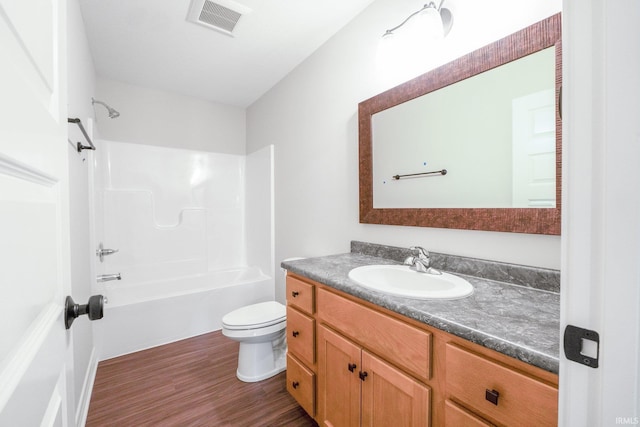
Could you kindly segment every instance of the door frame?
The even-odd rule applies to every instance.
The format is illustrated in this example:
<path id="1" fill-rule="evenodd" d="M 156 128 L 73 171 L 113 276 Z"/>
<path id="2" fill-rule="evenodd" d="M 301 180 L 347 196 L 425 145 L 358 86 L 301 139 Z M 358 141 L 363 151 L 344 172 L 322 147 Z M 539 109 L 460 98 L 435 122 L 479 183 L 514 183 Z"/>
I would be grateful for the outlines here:
<path id="1" fill-rule="evenodd" d="M 594 426 L 639 423 L 640 393 L 638 355 L 640 344 L 640 190 L 640 57 L 640 30 L 640 3 L 636 0 L 621 0 L 613 2 L 598 0 L 563 1 L 563 6 L 563 159 L 561 335 L 568 324 L 597 331 L 600 337 L 599 367 L 595 369 L 567 360 L 560 344 L 560 379 L 559 426 Z"/>

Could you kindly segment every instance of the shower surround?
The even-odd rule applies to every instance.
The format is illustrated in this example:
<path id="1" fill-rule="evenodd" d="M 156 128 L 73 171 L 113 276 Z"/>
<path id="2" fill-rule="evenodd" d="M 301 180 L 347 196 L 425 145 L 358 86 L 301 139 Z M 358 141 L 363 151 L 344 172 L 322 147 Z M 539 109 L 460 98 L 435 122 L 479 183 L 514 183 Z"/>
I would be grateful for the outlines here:
<path id="1" fill-rule="evenodd" d="M 107 296 L 104 319 L 95 323 L 100 358 L 105 359 L 219 329 L 223 314 L 244 305 L 274 299 L 273 220 L 273 147 L 268 147 L 246 156 L 205 152 L 99 140 L 94 165 L 94 212 L 95 244 L 119 251 L 100 260 L 96 257 L 96 274 L 121 273 L 122 280 L 96 283 L 93 290 Z"/>

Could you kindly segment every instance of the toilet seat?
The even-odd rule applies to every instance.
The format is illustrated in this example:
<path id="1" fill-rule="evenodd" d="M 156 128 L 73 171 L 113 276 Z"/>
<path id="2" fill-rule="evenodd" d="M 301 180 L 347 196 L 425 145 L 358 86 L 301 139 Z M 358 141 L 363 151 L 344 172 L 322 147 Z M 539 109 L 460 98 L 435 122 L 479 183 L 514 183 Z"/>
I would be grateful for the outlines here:
<path id="1" fill-rule="evenodd" d="M 230 330 L 248 330 L 264 328 L 284 322 L 286 322 L 286 307 L 275 301 L 269 301 L 239 308 L 225 315 L 222 319 L 223 328 Z"/>

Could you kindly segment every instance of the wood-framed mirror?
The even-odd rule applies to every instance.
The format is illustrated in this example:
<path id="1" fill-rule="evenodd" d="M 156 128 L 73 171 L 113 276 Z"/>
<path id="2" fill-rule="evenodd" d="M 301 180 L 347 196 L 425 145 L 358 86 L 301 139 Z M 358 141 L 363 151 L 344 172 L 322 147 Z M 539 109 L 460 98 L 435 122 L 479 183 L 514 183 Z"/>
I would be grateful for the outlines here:
<path id="1" fill-rule="evenodd" d="M 559 112 L 562 77 L 561 16 L 557 14 L 367 100 L 359 104 L 359 141 L 360 223 L 397 225 L 558 235 L 560 234 L 561 203 L 561 118 Z M 520 60 L 529 60 L 537 53 L 551 50 L 549 93 L 552 107 L 540 126 L 534 123 L 532 127 L 546 127 L 555 131 L 548 149 L 549 165 L 543 167 L 551 177 L 546 184 L 551 195 L 540 198 L 544 203 L 530 196 L 523 206 L 515 201 L 516 171 L 537 169 L 537 165 L 522 166 L 508 165 L 503 168 L 511 181 L 501 186 L 511 188 L 502 200 L 478 201 L 465 200 L 437 202 L 435 206 L 428 205 L 435 199 L 438 191 L 447 195 L 458 192 L 469 195 L 468 200 L 478 192 L 473 186 L 477 180 L 466 177 L 466 181 L 460 181 L 465 174 L 479 178 L 482 173 L 490 177 L 494 168 L 487 167 L 486 160 L 481 161 L 479 172 L 470 170 L 468 164 L 457 160 L 453 153 L 464 154 L 467 149 L 451 148 L 455 141 L 441 141 L 448 147 L 446 154 L 425 154 L 430 160 L 426 161 L 415 153 L 437 140 L 433 135 L 443 135 L 447 131 L 433 132 L 430 138 L 420 134 L 423 130 L 406 130 L 407 125 L 402 121 L 403 132 L 388 131 L 392 139 L 402 135 L 422 135 L 408 149 L 395 140 L 386 152 L 381 142 L 384 133 L 373 125 L 376 114 L 406 107 L 429 94 L 438 102 L 438 110 L 448 90 L 461 87 L 474 78 L 490 76 L 488 72 L 514 66 Z M 394 179 L 398 174 L 423 172 L 427 169 L 447 169 L 447 175 L 430 176 L 426 178 Z M 391 153 L 404 152 L 408 158 L 415 157 L 426 169 L 405 170 L 408 161 Z M 386 159 L 397 162 L 399 171 L 393 174 L 376 170 L 386 166 Z M 461 112 L 449 129 L 469 127 Z M 395 193 L 417 194 L 417 200 L 393 200 Z M 424 126 L 431 129 L 434 122 L 427 113 L 419 117 Z M 495 93 L 496 88 L 487 88 L 486 83 L 481 83 L 484 92 Z M 498 194 L 502 190 L 486 185 L 488 192 Z M 496 124 L 493 129 L 505 133 L 502 125 Z M 509 135 L 510 151 L 515 153 L 514 144 Z M 457 179 L 462 187 L 448 187 Z M 515 126 L 507 124 L 513 128 L 508 134 L 513 135 Z M 505 81 L 505 77 L 495 77 L 499 81 Z M 507 107 L 515 109 L 515 101 Z M 403 121 L 404 112 L 397 115 Z M 482 110 L 487 110 L 486 105 L 481 103 Z M 385 192 L 393 196 L 385 199 Z M 373 142 L 376 135 L 382 138 Z M 510 152 L 505 157 L 513 157 Z"/>

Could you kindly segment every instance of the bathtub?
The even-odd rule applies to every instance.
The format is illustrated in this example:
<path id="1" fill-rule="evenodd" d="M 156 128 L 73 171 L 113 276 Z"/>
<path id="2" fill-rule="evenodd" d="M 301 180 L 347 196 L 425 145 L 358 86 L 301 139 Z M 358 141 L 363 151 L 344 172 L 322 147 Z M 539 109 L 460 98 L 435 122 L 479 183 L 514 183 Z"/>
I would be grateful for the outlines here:
<path id="1" fill-rule="evenodd" d="M 100 361 L 221 329 L 221 319 L 227 313 L 242 306 L 274 299 L 274 279 L 266 275 L 258 267 L 247 267 L 223 270 L 204 274 L 157 281 L 126 284 L 119 282 L 104 282 L 104 293 L 107 301 L 105 305 L 103 318 L 93 323 Z"/>

